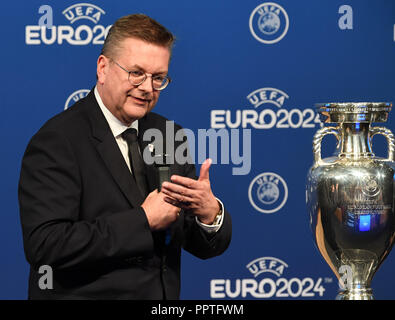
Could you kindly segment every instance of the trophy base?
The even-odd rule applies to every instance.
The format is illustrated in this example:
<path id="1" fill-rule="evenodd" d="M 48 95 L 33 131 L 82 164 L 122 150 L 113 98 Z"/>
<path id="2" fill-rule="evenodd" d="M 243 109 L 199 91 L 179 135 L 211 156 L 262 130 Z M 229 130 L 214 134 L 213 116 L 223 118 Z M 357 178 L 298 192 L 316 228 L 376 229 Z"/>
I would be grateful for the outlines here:
<path id="1" fill-rule="evenodd" d="M 346 290 L 342 291 L 336 296 L 336 300 L 374 300 L 373 294 L 372 293 L 372 289 L 368 288 L 369 289 L 363 288 L 365 289 L 356 288 L 354 289 Z"/>

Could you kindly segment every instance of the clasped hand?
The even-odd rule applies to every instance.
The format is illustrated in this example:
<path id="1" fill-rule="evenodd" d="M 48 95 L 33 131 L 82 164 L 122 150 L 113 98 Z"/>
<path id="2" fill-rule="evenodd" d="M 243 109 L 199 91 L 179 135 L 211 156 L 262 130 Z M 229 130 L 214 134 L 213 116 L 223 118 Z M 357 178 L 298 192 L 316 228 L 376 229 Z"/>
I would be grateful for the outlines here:
<path id="1" fill-rule="evenodd" d="M 156 230 L 166 228 L 177 219 L 181 209 L 184 209 L 197 216 L 200 222 L 210 225 L 214 222 L 216 216 L 220 209 L 219 203 L 212 192 L 209 177 L 209 169 L 212 163 L 212 159 L 206 159 L 201 166 L 199 178 L 196 180 L 190 178 L 177 175 L 173 175 L 170 182 L 163 182 L 161 192 L 154 191 L 149 194 L 142 205 L 147 217 L 151 229 Z"/>
<path id="2" fill-rule="evenodd" d="M 212 159 L 206 159 L 201 166 L 200 173 L 198 180 L 191 179 L 191 178 L 174 175 L 171 178 L 171 182 L 164 182 L 162 185 L 162 192 L 166 195 L 165 200 L 167 202 L 182 209 L 189 210 L 192 214 L 196 215 L 201 222 L 207 224 L 212 224 L 220 208 L 217 200 L 213 194 L 211 188 L 209 176 L 209 170 L 212 163 Z"/>

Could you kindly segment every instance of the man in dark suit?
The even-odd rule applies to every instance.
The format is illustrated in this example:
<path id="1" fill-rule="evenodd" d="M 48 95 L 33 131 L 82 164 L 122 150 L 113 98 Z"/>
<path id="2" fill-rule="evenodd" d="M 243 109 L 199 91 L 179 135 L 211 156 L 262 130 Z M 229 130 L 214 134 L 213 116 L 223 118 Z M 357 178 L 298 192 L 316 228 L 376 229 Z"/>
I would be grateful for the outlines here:
<path id="1" fill-rule="evenodd" d="M 211 191 L 209 176 L 210 159 L 201 164 L 200 177 L 196 178 L 194 164 L 170 164 L 171 181 L 163 183 L 159 192 L 158 168 L 153 163 L 137 166 L 145 149 L 153 146 L 142 138 L 147 129 L 155 128 L 166 137 L 166 119 L 151 111 L 157 102 L 160 92 L 171 82 L 167 75 L 173 40 L 172 34 L 155 21 L 144 15 L 129 15 L 115 22 L 108 35 L 97 63 L 97 84 L 87 97 L 79 101 L 72 107 L 48 121 L 31 140 L 23 158 L 19 188 L 20 211 L 26 257 L 31 266 L 29 282 L 29 299 L 178 299 L 180 288 L 180 254 L 182 248 L 202 259 L 217 256 L 226 250 L 231 240 L 231 217 Z M 44 290 L 39 285 L 40 274 L 38 270 L 45 264 L 53 269 L 53 288 Z M 138 131 L 138 149 L 136 154 L 135 146 L 125 133 Z M 181 142 L 172 141 L 175 145 L 174 151 Z"/>

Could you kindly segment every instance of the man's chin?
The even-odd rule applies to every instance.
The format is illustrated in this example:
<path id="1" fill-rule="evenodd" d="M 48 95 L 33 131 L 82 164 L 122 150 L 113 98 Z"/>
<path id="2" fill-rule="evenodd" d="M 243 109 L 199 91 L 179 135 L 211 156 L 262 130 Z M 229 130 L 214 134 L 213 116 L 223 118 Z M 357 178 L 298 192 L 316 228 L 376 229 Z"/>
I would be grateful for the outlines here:
<path id="1" fill-rule="evenodd" d="M 136 105 L 129 105 L 125 111 L 126 111 L 124 115 L 128 120 L 128 122 L 132 122 L 138 119 L 140 119 L 144 117 L 149 111 L 148 106 Z"/>

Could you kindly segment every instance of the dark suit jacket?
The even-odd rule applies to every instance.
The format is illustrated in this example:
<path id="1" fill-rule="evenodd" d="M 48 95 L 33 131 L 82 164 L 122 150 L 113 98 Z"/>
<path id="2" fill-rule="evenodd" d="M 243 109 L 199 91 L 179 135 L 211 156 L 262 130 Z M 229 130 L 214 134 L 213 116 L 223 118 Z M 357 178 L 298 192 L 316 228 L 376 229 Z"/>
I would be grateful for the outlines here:
<path id="1" fill-rule="evenodd" d="M 31 265 L 29 283 L 29 299 L 178 299 L 180 290 L 180 258 L 181 248 L 200 258 L 205 259 L 219 255 L 228 247 L 231 237 L 231 216 L 226 211 L 223 226 L 215 235 L 207 234 L 195 221 L 195 217 L 187 212 L 182 212 L 179 218 L 171 227 L 171 242 L 166 245 L 164 241 L 165 231 L 151 232 L 145 213 L 140 206 L 144 200 L 140 194 L 109 127 L 92 91 L 89 95 L 64 112 L 49 120 L 30 141 L 23 159 L 19 187 L 20 212 L 26 258 Z M 165 135 L 166 119 L 154 113 L 150 113 L 139 121 L 139 136 L 141 151 L 150 143 L 141 141 L 144 131 L 150 128 L 159 128 Z M 38 285 L 41 275 L 38 270 L 41 265 L 50 265 L 53 270 L 53 289 L 41 290 Z M 175 164 L 171 166 L 171 173 L 195 178 L 195 166 L 188 164 L 183 165 Z M 153 165 L 146 165 L 146 176 L 151 191 L 158 188 L 157 168 Z"/>

